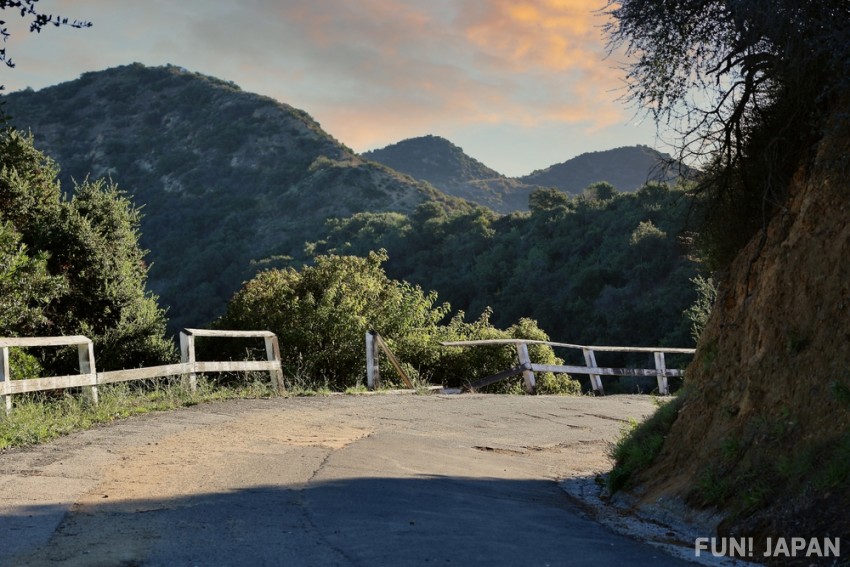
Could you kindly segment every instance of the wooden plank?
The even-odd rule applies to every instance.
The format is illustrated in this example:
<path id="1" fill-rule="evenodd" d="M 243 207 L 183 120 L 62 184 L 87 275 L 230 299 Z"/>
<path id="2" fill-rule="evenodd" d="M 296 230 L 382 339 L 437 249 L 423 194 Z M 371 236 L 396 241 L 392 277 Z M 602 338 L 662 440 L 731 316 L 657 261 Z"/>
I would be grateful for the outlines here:
<path id="1" fill-rule="evenodd" d="M 498 382 L 513 376 L 521 374 L 524 370 L 524 369 L 521 365 L 508 370 L 477 380 L 469 385 L 469 389 L 474 392 L 479 389 Z"/>
<path id="2" fill-rule="evenodd" d="M 277 361 L 196 361 L 194 364 L 195 371 L 200 373 L 205 372 L 267 372 L 281 369 L 281 364 Z"/>
<path id="3" fill-rule="evenodd" d="M 656 376 L 660 373 L 668 377 L 678 377 L 683 375 L 683 371 L 676 369 L 663 369 L 665 370 L 651 369 L 615 368 L 585 367 L 581 366 L 532 364 L 532 370 L 536 372 L 546 372 L 576 374 L 590 374 L 620 376 Z"/>
<path id="4" fill-rule="evenodd" d="M 93 347 L 93 343 L 89 341 L 88 343 L 78 345 L 78 355 L 79 369 L 81 374 L 88 374 L 95 375 L 95 385 L 86 388 L 86 393 L 96 406 L 98 402 L 98 395 L 96 371 L 95 361 Z"/>
<path id="5" fill-rule="evenodd" d="M 86 344 L 90 344 L 91 340 L 87 337 L 83 336 L 59 336 L 57 337 L 12 337 L 0 338 L 0 347 L 39 347 L 64 346 Z"/>
<path id="6" fill-rule="evenodd" d="M 16 394 L 57 389 L 95 386 L 97 382 L 97 378 L 96 374 L 78 374 L 67 376 L 38 378 L 23 380 L 12 380 L 7 383 L 7 392 L 11 394 Z"/>
<path id="7" fill-rule="evenodd" d="M 600 395 L 604 395 L 604 388 L 599 374 L 590 374 L 590 379 L 593 391 Z M 587 367 L 597 367 L 597 364 L 594 351 L 586 348 L 582 350 L 585 361 Z"/>
<path id="8" fill-rule="evenodd" d="M 101 372 L 97 374 L 99 384 L 105 384 L 136 380 L 159 378 L 180 375 L 193 371 L 195 366 L 191 363 L 174 364 L 164 365 L 115 371 Z"/>
<path id="9" fill-rule="evenodd" d="M 248 338 L 257 337 L 257 338 L 272 337 L 276 336 L 275 334 L 269 331 L 251 330 L 220 330 L 198 329 L 186 328 L 182 330 L 188 335 L 210 337 Z"/>
<path id="10" fill-rule="evenodd" d="M 0 387 L 3 393 L 5 401 L 5 410 L 8 415 L 12 410 L 12 397 L 8 389 L 8 383 L 11 381 L 10 370 L 9 347 L 3 345 L 2 350 L 2 366 L 0 366 Z"/>
<path id="11" fill-rule="evenodd" d="M 660 395 L 669 395 L 669 389 L 666 375 L 663 373 L 666 369 L 665 358 L 663 352 L 656 352 L 654 355 L 656 369 L 660 372 L 657 377 L 658 386 Z"/>
<path id="12" fill-rule="evenodd" d="M 694 354 L 696 350 L 692 348 L 642 347 L 591 346 L 547 341 L 516 339 L 488 339 L 484 340 L 456 341 L 439 342 L 443 346 L 461 346 L 498 345 L 513 345 L 518 343 L 529 344 L 540 344 L 554 347 L 558 347 L 580 349 L 587 349 L 604 352 L 641 352 L 650 353 L 661 352 L 675 354 Z"/>
<path id="13" fill-rule="evenodd" d="M 534 374 L 531 365 L 527 344 L 523 343 L 517 343 L 516 346 L 519 364 L 523 369 L 523 386 L 526 393 L 533 394 L 536 392 L 536 386 Z"/>
<path id="14" fill-rule="evenodd" d="M 378 356 L 378 349 L 374 331 L 368 331 L 365 335 L 367 366 L 367 389 L 372 390 L 380 388 L 380 374 Z"/>
<path id="15" fill-rule="evenodd" d="M 281 359 L 278 339 L 276 335 L 269 337 L 264 337 L 264 341 L 268 360 L 277 364 L 277 369 L 269 371 L 273 387 L 278 394 L 285 394 L 285 387 L 281 365 Z"/>
<path id="16" fill-rule="evenodd" d="M 405 383 L 409 389 L 414 389 L 412 382 L 406 373 L 402 368 L 400 364 L 381 336 L 382 335 L 376 333 L 375 337 L 378 345 L 384 352 L 393 367 Z"/>

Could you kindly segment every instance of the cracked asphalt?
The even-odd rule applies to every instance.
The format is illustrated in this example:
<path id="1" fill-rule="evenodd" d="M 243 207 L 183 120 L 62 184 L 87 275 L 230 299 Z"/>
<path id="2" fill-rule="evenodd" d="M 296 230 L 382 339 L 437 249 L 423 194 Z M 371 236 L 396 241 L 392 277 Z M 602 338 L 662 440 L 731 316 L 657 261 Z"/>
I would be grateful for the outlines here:
<path id="1" fill-rule="evenodd" d="M 0 454 L 0 565 L 303 565 L 308 566 L 453 565 L 684 565 L 655 547 L 616 534 L 586 517 L 559 487 L 558 480 L 591 475 L 608 468 L 607 447 L 629 417 L 640 419 L 655 408 L 650 398 L 638 396 L 580 397 L 385 394 L 374 395 L 230 401 L 134 418 L 62 438 L 50 444 Z"/>

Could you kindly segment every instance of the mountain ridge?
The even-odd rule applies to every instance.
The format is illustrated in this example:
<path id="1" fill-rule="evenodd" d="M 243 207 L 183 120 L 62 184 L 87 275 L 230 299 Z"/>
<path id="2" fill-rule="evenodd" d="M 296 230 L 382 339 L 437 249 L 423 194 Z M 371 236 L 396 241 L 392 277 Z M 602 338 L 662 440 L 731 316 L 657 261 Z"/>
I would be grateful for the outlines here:
<path id="1" fill-rule="evenodd" d="M 464 153 L 463 149 L 443 137 L 430 135 L 406 139 L 387 146 L 362 153 L 363 158 L 385 164 L 393 169 L 429 183 L 444 193 L 476 202 L 504 214 L 528 210 L 528 198 L 533 191 L 543 188 L 554 188 L 572 195 L 580 194 L 586 187 L 598 182 L 608 182 L 621 192 L 634 192 L 649 181 L 674 182 L 678 177 L 678 170 L 665 170 L 665 165 L 673 163 L 672 157 L 644 145 L 627 146 L 601 151 L 584 153 L 562 162 L 520 177 L 508 177 Z"/>
<path id="2" fill-rule="evenodd" d="M 421 203 L 432 202 L 449 209 L 471 205 L 443 194 L 431 186 L 360 157 L 327 133 L 305 112 L 276 100 L 240 90 L 235 84 L 173 66 L 149 67 L 137 63 L 84 74 L 78 79 L 35 91 L 19 91 L 2 97 L 16 127 L 33 132 L 37 146 L 60 164 L 62 185 L 87 177 L 111 176 L 143 211 L 141 244 L 150 250 L 149 288 L 169 307 L 173 326 L 190 326 L 208 322 L 219 314 L 232 293 L 262 265 L 262 259 L 301 256 L 304 242 L 319 237 L 327 218 L 346 217 L 361 211 L 393 211 L 410 213 Z"/>

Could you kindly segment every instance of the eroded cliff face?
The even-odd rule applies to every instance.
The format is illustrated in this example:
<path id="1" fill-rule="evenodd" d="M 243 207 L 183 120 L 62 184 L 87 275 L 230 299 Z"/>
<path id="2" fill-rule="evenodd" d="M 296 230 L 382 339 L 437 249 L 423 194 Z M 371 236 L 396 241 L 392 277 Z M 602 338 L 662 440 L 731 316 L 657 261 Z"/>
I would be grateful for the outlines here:
<path id="1" fill-rule="evenodd" d="M 675 501 L 700 509 L 719 508 L 723 519 L 718 527 L 719 534 L 824 537 L 850 535 L 850 380 L 850 146 L 846 135 L 831 135 L 820 144 L 816 161 L 800 169 L 792 182 L 786 207 L 769 223 L 763 242 L 760 234 L 736 257 L 688 372 L 686 401 L 654 467 L 642 474 L 644 505 Z"/>

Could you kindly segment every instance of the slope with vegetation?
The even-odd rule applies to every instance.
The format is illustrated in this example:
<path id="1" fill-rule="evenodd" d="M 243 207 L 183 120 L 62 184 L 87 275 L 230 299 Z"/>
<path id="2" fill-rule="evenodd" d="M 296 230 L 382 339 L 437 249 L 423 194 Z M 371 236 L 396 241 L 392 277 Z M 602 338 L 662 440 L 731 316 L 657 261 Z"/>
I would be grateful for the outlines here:
<path id="1" fill-rule="evenodd" d="M 388 274 L 437 291 L 457 309 L 475 315 L 492 308 L 492 321 L 504 327 L 524 316 L 534 319 L 556 340 L 576 343 L 683 347 L 692 344 L 689 321 L 682 314 L 697 299 L 692 281 L 698 271 L 680 238 L 689 204 L 682 190 L 652 183 L 635 193 L 619 193 L 605 183 L 590 186 L 582 196 L 572 197 L 554 189 L 539 189 L 530 196 L 531 212 L 500 216 L 483 207 L 466 212 L 448 213 L 425 203 L 411 215 L 392 213 L 363 213 L 330 222 L 328 236 L 311 247 L 317 253 L 367 255 L 371 249 L 384 248 L 389 252 Z"/>
<path id="2" fill-rule="evenodd" d="M 618 483 L 634 489 L 645 503 L 680 502 L 720 513 L 719 535 L 753 536 L 757 557 L 764 549 L 767 537 L 833 537 L 850 535 L 850 384 L 848 380 L 850 325 L 848 190 L 850 126 L 847 116 L 850 91 L 850 7 L 844 0 L 753 2 L 631 0 L 611 4 L 611 39 L 629 49 L 635 60 L 630 76 L 633 96 L 663 120 L 674 121 L 684 133 L 681 155 L 700 159 L 707 165 L 697 193 L 706 204 L 698 245 L 720 281 L 716 306 L 700 339 L 686 390 L 648 453 L 656 456 L 637 465 L 628 457 L 648 452 L 623 449 L 615 471 Z M 639 428 L 632 440 L 652 440 Z M 816 560 L 797 556 L 802 565 Z"/>
<path id="3" fill-rule="evenodd" d="M 227 298 L 258 269 L 253 260 L 299 253 L 305 241 L 320 237 L 325 219 L 366 211 L 412 211 L 418 204 L 431 200 L 448 208 L 463 207 L 462 202 L 447 197 L 427 185 L 363 159 L 325 133 L 306 113 L 268 98 L 241 91 L 235 84 L 190 72 L 175 66 L 151 68 L 136 64 L 84 74 L 79 79 L 37 91 L 22 91 L 5 96 L 5 108 L 18 128 L 34 133 L 36 144 L 63 165 L 60 177 L 67 188 L 73 180 L 108 176 L 120 181 L 137 207 L 143 208 L 142 244 L 151 250 L 150 286 L 169 309 L 172 327 L 202 325 L 223 312 Z"/>

